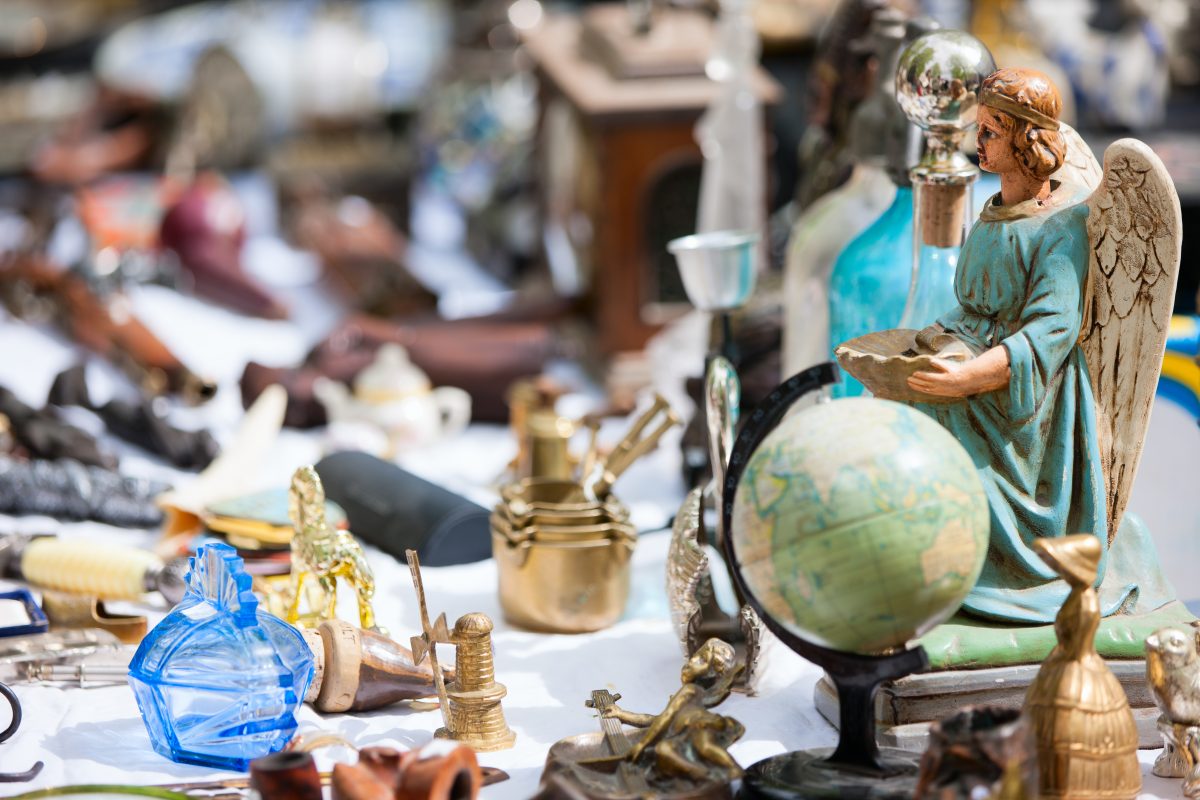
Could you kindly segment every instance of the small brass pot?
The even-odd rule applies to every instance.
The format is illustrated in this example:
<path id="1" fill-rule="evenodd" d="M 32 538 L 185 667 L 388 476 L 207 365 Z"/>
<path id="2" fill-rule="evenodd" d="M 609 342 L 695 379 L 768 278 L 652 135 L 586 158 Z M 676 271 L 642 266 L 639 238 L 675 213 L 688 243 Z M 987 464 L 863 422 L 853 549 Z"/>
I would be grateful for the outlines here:
<path id="1" fill-rule="evenodd" d="M 496 525 L 493 518 L 492 534 L 493 552 L 498 567 L 500 603 L 507 622 L 530 629 L 549 632 L 576 633 L 600 630 L 615 623 L 624 612 L 630 585 L 630 558 L 636 543 L 634 529 L 626 524 L 586 525 L 576 530 L 559 526 L 544 533 L 537 527 L 521 529 L 519 537 L 511 536 L 511 528 Z"/>

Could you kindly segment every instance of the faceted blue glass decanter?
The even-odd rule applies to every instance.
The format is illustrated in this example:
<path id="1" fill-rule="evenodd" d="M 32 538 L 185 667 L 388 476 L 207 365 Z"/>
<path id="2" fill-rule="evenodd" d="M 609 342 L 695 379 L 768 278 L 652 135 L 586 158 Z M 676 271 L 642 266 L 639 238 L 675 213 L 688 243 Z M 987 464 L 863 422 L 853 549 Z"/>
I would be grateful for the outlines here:
<path id="1" fill-rule="evenodd" d="M 893 203 L 884 214 L 848 245 L 835 262 L 830 282 L 830 342 L 834 346 L 869 333 L 898 327 L 908 297 L 912 275 L 913 231 L 913 203 L 911 186 L 898 186 Z M 843 372 L 843 380 L 833 387 L 834 397 L 861 396 L 865 390 L 857 380 Z"/>
<path id="2" fill-rule="evenodd" d="M 250 761 L 284 748 L 298 727 L 293 713 L 303 700 L 314 671 L 312 656 L 301 634 L 287 623 L 260 610 L 251 589 L 251 579 L 233 548 L 223 543 L 204 544 L 191 559 L 185 598 L 146 636 L 132 659 L 128 676 L 155 751 L 174 761 L 245 772 Z"/>

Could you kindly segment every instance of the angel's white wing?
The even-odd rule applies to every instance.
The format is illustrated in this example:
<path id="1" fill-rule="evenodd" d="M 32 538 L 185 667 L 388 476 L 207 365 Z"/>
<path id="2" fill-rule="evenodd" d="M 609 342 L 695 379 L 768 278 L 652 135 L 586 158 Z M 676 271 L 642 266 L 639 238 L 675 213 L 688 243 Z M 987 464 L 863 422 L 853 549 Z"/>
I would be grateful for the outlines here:
<path id="1" fill-rule="evenodd" d="M 1099 186 L 1103 173 L 1101 166 L 1091 149 L 1078 133 L 1070 126 L 1061 122 L 1059 132 L 1065 141 L 1066 147 L 1064 162 L 1056 172 L 1050 176 L 1052 180 L 1085 188 L 1089 191 L 1095 191 Z"/>
<path id="2" fill-rule="evenodd" d="M 1135 139 L 1122 139 L 1112 144 L 1105 153 L 1103 180 L 1087 202 L 1090 209 L 1087 225 L 1091 254 L 1084 320 L 1080 339 L 1089 367 L 1096 403 L 1102 463 L 1106 482 L 1108 531 L 1110 544 L 1116 534 L 1132 489 L 1160 373 L 1173 303 L 1181 251 L 1182 225 L 1179 199 L 1165 166 L 1147 145 Z"/>

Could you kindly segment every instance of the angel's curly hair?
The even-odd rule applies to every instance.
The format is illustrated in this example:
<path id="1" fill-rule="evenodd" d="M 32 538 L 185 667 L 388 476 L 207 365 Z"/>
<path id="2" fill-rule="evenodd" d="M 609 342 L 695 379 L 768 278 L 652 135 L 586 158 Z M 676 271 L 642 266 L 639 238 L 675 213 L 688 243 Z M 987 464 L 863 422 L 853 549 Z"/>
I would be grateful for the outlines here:
<path id="1" fill-rule="evenodd" d="M 1039 180 L 1044 180 L 1060 168 L 1065 158 L 1066 144 L 1061 132 L 1046 128 L 1001 109 L 994 109 L 999 123 L 1011 132 L 1016 161 L 1027 174 Z M 981 94 L 994 93 L 1041 116 L 1057 121 L 1062 109 L 1062 104 L 1058 91 L 1047 76 L 1035 70 L 1011 68 L 1001 68 L 987 77 L 981 87 Z"/>

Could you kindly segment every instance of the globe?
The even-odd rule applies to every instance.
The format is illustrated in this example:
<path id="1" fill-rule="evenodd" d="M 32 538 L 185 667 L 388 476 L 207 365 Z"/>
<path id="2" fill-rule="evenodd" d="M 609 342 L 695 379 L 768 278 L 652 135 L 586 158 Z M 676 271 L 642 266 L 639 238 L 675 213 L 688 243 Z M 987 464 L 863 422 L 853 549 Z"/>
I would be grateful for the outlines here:
<path id="1" fill-rule="evenodd" d="M 854 398 L 815 405 L 784 420 L 751 455 L 739 482 L 732 515 L 731 533 L 737 566 L 749 591 L 769 617 L 795 635 L 828 648 L 869 655 L 902 646 L 949 618 L 959 607 L 979 576 L 988 544 L 989 512 L 984 489 L 969 454 L 940 424 L 918 410 L 894 402 L 871 398 Z"/>

